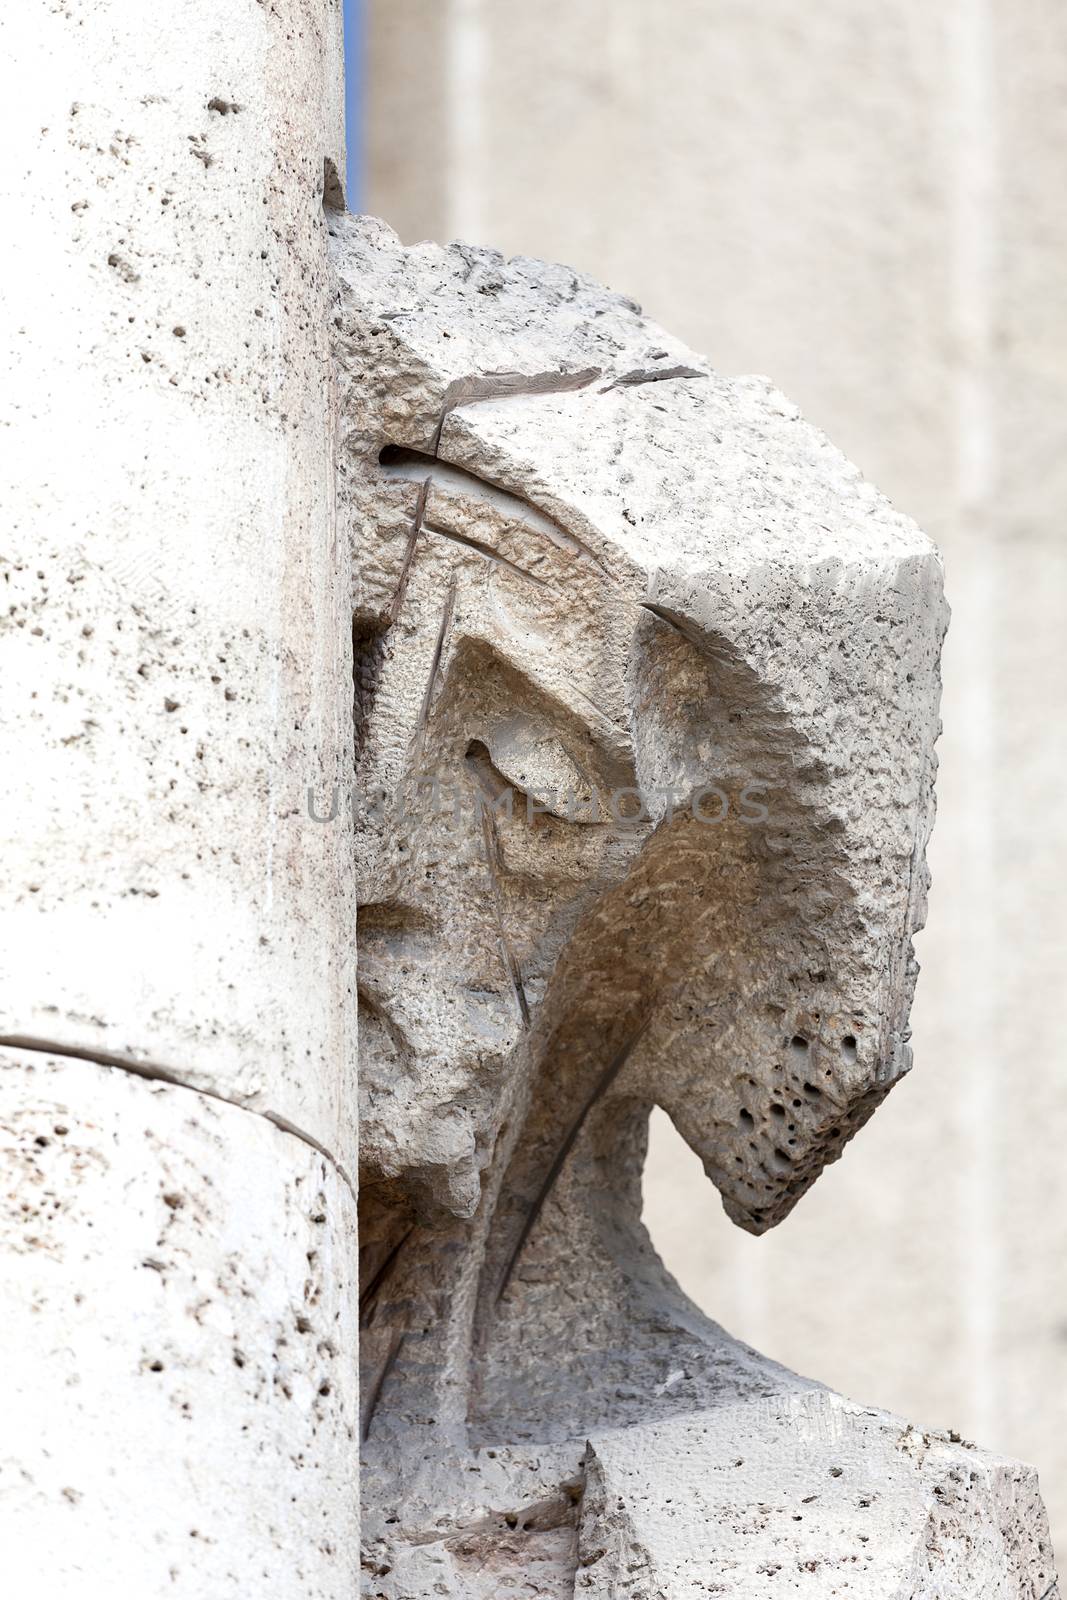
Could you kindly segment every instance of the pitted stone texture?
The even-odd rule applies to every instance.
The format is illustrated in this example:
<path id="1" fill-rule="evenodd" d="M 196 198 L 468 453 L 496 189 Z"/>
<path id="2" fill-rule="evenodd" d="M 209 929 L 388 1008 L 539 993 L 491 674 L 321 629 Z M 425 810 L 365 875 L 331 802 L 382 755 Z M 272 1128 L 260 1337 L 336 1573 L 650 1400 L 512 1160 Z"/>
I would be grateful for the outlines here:
<path id="1" fill-rule="evenodd" d="M 427 1499 L 416 1471 L 388 1540 L 369 1538 L 364 1557 L 364 1593 L 375 1600 L 434 1594 L 489 1600 L 523 1585 L 546 1600 L 677 1600 L 714 1595 L 760 1600 L 776 1592 L 825 1600 L 848 1594 L 878 1600 L 1051 1600 L 1059 1596 L 1046 1517 L 1034 1469 L 986 1453 L 958 1436 L 924 1430 L 801 1381 L 753 1357 L 752 1370 L 762 1365 L 765 1393 L 621 1430 L 593 1431 L 584 1443 L 486 1448 L 448 1462 L 456 1488 L 450 1505 Z M 672 1388 L 685 1374 L 674 1372 L 664 1382 Z"/>
<path id="2" fill-rule="evenodd" d="M 1067 9 L 1041 0 L 982 0 L 948 8 L 907 0 L 867 8 L 839 0 L 801 11 L 789 0 L 757 5 L 674 0 L 669 28 L 647 0 L 442 7 L 437 0 L 369 0 L 366 197 L 405 239 L 469 237 L 570 262 L 631 291 L 726 372 L 767 371 L 891 496 L 942 542 L 954 615 L 946 666 L 932 919 L 923 937 L 914 1044 L 920 1076 L 882 1109 L 854 1159 L 816 1192 L 789 1229 L 755 1254 L 721 1227 L 695 1239 L 691 1220 L 708 1204 L 701 1170 L 665 1135 L 649 1155 L 662 1201 L 652 1229 L 700 1302 L 776 1355 L 902 1414 L 959 1426 L 988 1445 L 1039 1463 L 1058 1544 L 1067 1547 L 1067 1431 L 1047 1396 L 1067 1392 L 1063 1305 L 1049 1293 L 1049 1263 L 1067 1259 L 1067 1116 L 1057 995 L 1067 963 L 1067 835 L 1036 824 L 1067 781 L 1064 505 L 1067 499 L 1067 213 L 1059 201 L 1067 148 Z M 1028 1092 L 1002 1092 L 1018 1076 Z"/>
<path id="3" fill-rule="evenodd" d="M 132 0 L 88 0 L 75 6 L 15 8 L 3 20 L 20 148 L 7 170 L 19 258 L 9 282 L 4 431 L 10 474 L 3 573 L 4 738 L 21 752 L 5 786 L 10 902 L 5 918 L 0 1036 L 134 1059 L 296 1124 L 348 1165 L 355 1160 L 351 971 L 352 918 L 344 812 L 328 827 L 308 819 L 308 787 L 319 805 L 350 768 L 349 584 L 334 540 L 324 180 L 342 168 L 340 0 L 292 0 L 273 6 L 181 0 L 162 16 Z"/>
<path id="4" fill-rule="evenodd" d="M 4 1266 L 0 1334 L 5 1387 L 0 1501 L 8 1544 L 7 1574 L 16 1591 L 109 1600 L 119 1595 L 214 1600 L 262 1592 L 290 1600 L 350 1600 L 355 1579 L 357 1409 L 356 1376 L 355 1205 L 348 1188 L 325 1158 L 257 1116 L 181 1088 L 143 1082 L 120 1070 L 14 1051 L 0 1061 L 0 1199 Z"/>
<path id="5" fill-rule="evenodd" d="M 847 1594 L 906 1600 L 1040 1600 L 1057 1593 L 1047 1523 L 1033 1469 L 986 1454 L 941 1434 L 922 1432 L 884 1413 L 859 1408 L 826 1391 L 814 1390 L 767 1402 L 590 1439 L 586 1459 L 586 1491 L 579 1531 L 579 1569 L 574 1594 L 585 1600 L 652 1600 L 716 1594 L 754 1600 L 779 1592 L 820 1599 Z"/>
<path id="6" fill-rule="evenodd" d="M 506 1096 L 496 1064 L 532 1030 L 588 1057 L 593 1038 L 619 1042 L 645 1008 L 657 1009 L 644 1051 L 657 1053 L 653 1092 L 703 1159 L 735 1221 L 760 1232 L 783 1216 L 910 1063 L 906 1024 L 915 971 L 909 936 L 923 921 L 943 607 L 938 559 L 929 542 L 763 379 L 725 380 L 621 298 L 564 268 L 463 246 L 405 248 L 374 220 L 337 218 L 333 225 L 341 281 L 342 500 L 355 537 L 358 628 L 365 642 L 360 787 L 394 797 L 430 772 L 470 809 L 480 776 L 544 803 L 546 790 L 587 797 L 634 785 L 655 796 L 645 825 L 583 828 L 561 802 L 532 829 L 500 825 L 494 889 L 476 819 L 431 816 L 431 802 L 401 806 L 363 836 L 364 865 L 364 1171 L 420 1186 L 457 1213 L 472 1210 Z M 691 800 L 709 783 L 730 791 L 734 809 L 722 827 L 695 825 Z M 738 814 L 738 792 L 752 783 L 766 811 Z"/>
<path id="7" fill-rule="evenodd" d="M 695 1593 L 765 1594 L 788 1558 L 793 1590 L 869 1597 L 958 1596 L 990 1579 L 992 1594 L 1035 1600 L 1055 1582 L 1032 1473 L 970 1457 L 927 1440 L 912 1454 L 907 1425 L 865 1414 L 759 1356 L 697 1313 L 667 1276 L 638 1222 L 648 1108 L 659 1103 L 700 1156 L 732 1219 L 758 1234 L 782 1219 L 910 1064 L 911 936 L 923 919 L 944 611 L 937 553 L 764 379 L 725 380 L 620 298 L 566 269 L 461 246 L 404 248 L 380 223 L 336 218 L 342 503 L 354 543 L 361 860 L 362 1143 L 365 1594 L 387 1600 L 527 1592 L 668 1600 Z M 889 1504 L 885 1548 L 866 1556 L 869 1494 Z M 822 1450 L 827 1505 L 806 1512 Z M 611 806 L 624 790 L 645 804 L 630 824 Z"/>

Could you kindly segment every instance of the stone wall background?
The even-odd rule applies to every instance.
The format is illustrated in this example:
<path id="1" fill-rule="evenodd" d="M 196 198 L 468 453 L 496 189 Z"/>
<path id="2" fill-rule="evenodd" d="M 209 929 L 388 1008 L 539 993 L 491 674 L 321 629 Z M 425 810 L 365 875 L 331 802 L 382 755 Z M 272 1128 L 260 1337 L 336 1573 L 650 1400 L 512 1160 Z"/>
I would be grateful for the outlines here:
<path id="1" fill-rule="evenodd" d="M 739 1337 L 845 1392 L 1037 1463 L 1061 1550 L 1067 1546 L 1067 1168 L 1067 1079 L 1058 1004 L 1067 955 L 1063 684 L 1067 669 L 1067 404 L 1067 212 L 1061 194 L 1067 139 L 1067 12 L 1053 0 L 829 0 L 814 9 L 785 0 L 434 0 L 368 0 L 365 204 L 410 240 L 462 238 L 568 262 L 624 290 L 728 373 L 764 371 L 942 544 L 954 617 L 946 649 L 940 816 L 930 857 L 935 879 L 914 1023 L 915 1070 L 786 1224 L 761 1241 L 733 1231 L 694 1159 L 658 1117 L 646 1178 L 648 1224 L 666 1259 L 695 1299 Z"/>

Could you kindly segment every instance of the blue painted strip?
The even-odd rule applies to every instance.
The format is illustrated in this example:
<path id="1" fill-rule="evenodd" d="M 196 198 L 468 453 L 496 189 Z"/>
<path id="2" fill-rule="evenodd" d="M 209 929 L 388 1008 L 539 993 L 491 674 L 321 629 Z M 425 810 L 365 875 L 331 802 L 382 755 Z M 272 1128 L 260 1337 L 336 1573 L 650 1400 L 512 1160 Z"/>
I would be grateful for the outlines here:
<path id="1" fill-rule="evenodd" d="M 346 162 L 347 174 L 346 195 L 348 210 L 358 212 L 362 203 L 363 183 L 363 83 L 364 61 L 364 0 L 343 0 L 345 75 Z"/>

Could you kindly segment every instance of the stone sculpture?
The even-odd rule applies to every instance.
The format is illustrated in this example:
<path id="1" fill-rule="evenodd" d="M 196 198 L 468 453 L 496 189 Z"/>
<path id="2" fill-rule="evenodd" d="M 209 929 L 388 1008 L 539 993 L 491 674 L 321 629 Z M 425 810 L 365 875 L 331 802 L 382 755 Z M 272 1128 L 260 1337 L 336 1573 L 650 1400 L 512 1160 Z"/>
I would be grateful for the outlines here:
<path id="1" fill-rule="evenodd" d="M 702 1156 L 734 1219 L 756 1232 L 779 1219 L 906 1066 L 911 931 L 921 919 L 941 615 L 934 554 L 765 383 L 726 383 L 626 304 L 567 271 L 465 248 L 403 250 L 380 224 L 344 218 L 341 0 L 220 1 L 175 8 L 100 0 L 6 9 L 15 134 L 5 205 L 21 269 L 6 273 L 4 725 L 12 751 L 0 1019 L 0 1357 L 5 1373 L 0 1480 L 6 1575 L 14 1592 L 92 1600 L 350 1600 L 358 1585 L 358 1453 L 364 1454 L 368 1596 L 806 1594 L 1051 1597 L 1055 1582 L 1033 1473 L 844 1401 L 747 1351 L 697 1313 L 665 1276 L 637 1222 L 644 1112 L 660 1102 Z M 360 877 L 362 1139 L 357 1143 L 353 862 Z M 356 1164 L 361 1158 L 364 1284 L 356 1285 Z"/>
<path id="2" fill-rule="evenodd" d="M 390 1600 L 520 1594 L 680 1600 L 684 1595 L 1051 1596 L 1056 1586 L 1034 1472 L 848 1401 L 763 1359 L 698 1313 L 664 1271 L 640 1225 L 640 1180 L 648 1109 L 660 1104 L 701 1159 L 732 1220 L 756 1234 L 780 1222 L 908 1068 L 913 932 L 923 924 L 944 609 L 937 553 L 765 379 L 726 380 L 619 297 L 567 269 L 462 246 L 407 248 L 373 219 L 331 218 L 341 293 L 334 331 L 341 396 L 339 507 L 353 538 L 357 857 L 360 871 L 361 1283 L 364 1593 Z"/>

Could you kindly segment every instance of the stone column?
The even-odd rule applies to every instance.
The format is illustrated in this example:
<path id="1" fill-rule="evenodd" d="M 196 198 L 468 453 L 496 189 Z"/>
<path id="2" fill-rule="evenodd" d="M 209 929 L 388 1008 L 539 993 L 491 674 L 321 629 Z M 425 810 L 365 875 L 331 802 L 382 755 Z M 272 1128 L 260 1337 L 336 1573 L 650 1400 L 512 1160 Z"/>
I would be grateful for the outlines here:
<path id="1" fill-rule="evenodd" d="M 9 909 L 5 917 L 2 996 L 2 1206 L 5 1530 L 22 1591 L 78 1595 L 339 1597 L 353 1594 L 357 1521 L 353 1182 L 355 1137 L 354 930 L 345 806 L 328 825 L 309 817 L 308 791 L 320 816 L 351 768 L 350 584 L 333 512 L 333 403 L 324 207 L 343 203 L 341 0 L 177 0 L 162 9 L 131 0 L 33 0 L 6 13 L 10 268 L 3 428 L 14 489 L 5 496 L 3 716 L 19 761 L 8 769 Z"/>

